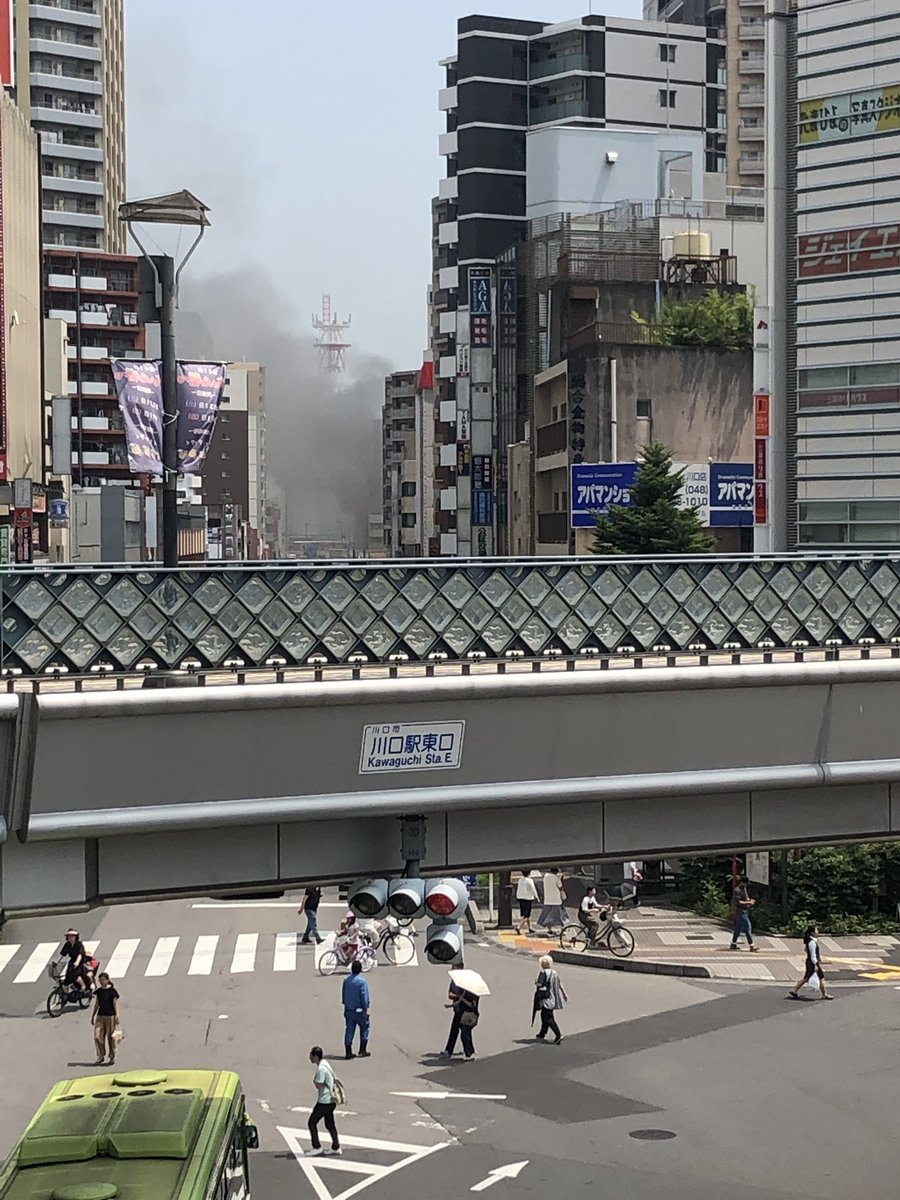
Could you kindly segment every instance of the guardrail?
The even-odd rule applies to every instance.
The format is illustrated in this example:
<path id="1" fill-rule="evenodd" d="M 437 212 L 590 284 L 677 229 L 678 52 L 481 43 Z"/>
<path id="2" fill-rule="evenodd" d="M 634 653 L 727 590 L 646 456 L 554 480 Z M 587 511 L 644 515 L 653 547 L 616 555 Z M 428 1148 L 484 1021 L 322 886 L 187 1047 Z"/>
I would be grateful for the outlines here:
<path id="1" fill-rule="evenodd" d="M 717 557 L 641 559 L 413 560 L 335 564 L 261 564 L 168 570 L 147 567 L 13 571 L 0 577 L 0 667 L 6 678 L 140 674 L 174 670 L 217 671 L 272 670 L 334 664 L 355 668 L 395 664 L 544 657 L 603 658 L 631 646 L 635 654 L 688 654 L 701 645 L 711 654 L 766 649 L 824 649 L 839 646 L 893 646 L 900 637 L 900 559 L 888 556 Z"/>

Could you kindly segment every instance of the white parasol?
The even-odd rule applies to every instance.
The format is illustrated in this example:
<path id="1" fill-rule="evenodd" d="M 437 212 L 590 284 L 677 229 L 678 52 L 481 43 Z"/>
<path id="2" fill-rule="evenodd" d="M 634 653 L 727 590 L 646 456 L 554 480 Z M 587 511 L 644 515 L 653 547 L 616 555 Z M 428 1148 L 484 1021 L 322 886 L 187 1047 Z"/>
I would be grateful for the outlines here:
<path id="1" fill-rule="evenodd" d="M 465 991 L 477 996 L 487 996 L 491 994 L 488 986 L 480 974 L 473 970 L 460 968 L 447 971 L 451 980 Z"/>

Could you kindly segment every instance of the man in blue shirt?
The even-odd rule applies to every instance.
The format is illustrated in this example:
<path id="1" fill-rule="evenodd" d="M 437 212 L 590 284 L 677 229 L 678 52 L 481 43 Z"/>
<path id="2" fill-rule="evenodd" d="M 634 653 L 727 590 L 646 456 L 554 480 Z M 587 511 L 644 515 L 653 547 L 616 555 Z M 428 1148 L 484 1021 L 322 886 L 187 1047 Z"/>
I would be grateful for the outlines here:
<path id="1" fill-rule="evenodd" d="M 370 1024 L 369 1019 L 370 996 L 367 982 L 362 974 L 362 964 L 358 961 L 353 961 L 351 968 L 351 974 L 343 980 L 342 997 L 345 1020 L 345 1059 L 351 1059 L 355 1057 L 352 1049 L 354 1034 L 358 1027 L 360 1033 L 360 1042 L 359 1057 L 369 1057 L 368 1045 Z"/>

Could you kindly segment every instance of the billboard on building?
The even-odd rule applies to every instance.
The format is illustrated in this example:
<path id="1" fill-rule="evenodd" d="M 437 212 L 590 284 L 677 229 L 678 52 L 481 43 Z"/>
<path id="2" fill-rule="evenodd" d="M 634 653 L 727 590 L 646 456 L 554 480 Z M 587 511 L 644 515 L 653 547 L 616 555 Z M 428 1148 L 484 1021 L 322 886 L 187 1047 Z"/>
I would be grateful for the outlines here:
<path id="1" fill-rule="evenodd" d="M 721 527 L 752 526 L 754 522 L 754 465 L 750 463 L 711 463 L 709 467 L 710 473 L 710 495 L 709 524 L 711 528 Z"/>
<path id="2" fill-rule="evenodd" d="M 606 512 L 612 506 L 630 506 L 631 500 L 630 490 L 635 480 L 637 463 L 604 463 L 600 464 L 574 463 L 571 468 L 570 502 L 572 528 L 593 528 L 595 514 Z"/>
<path id="3" fill-rule="evenodd" d="M 753 525 L 753 488 L 754 468 L 752 463 L 702 463 L 698 464 L 674 464 L 675 469 L 684 471 L 684 479 L 680 500 L 682 507 L 696 508 L 701 524 L 712 528 Z M 638 463 L 573 464 L 571 468 L 570 490 L 571 528 L 593 528 L 595 514 L 607 512 L 611 507 L 630 507 Z"/>

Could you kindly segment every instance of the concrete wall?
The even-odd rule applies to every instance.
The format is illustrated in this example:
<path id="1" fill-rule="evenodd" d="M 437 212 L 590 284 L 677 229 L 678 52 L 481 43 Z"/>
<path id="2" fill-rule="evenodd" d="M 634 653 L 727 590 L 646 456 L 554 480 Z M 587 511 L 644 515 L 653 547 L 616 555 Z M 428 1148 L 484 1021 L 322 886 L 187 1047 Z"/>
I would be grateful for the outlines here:
<path id="1" fill-rule="evenodd" d="M 624 199 L 652 199 L 669 195 L 673 186 L 681 199 L 703 199 L 704 139 L 701 133 L 596 128 L 553 127 L 530 132 L 527 137 L 528 174 L 526 192 L 526 212 L 529 219 L 563 212 L 578 215 L 590 213 Z M 690 161 L 674 164 L 678 178 L 669 179 L 662 157 L 687 154 Z M 619 155 L 615 164 L 607 161 L 608 152 Z M 686 187 L 681 184 L 682 173 L 687 177 Z M 654 40 L 649 47 L 656 51 Z"/>
<path id="2" fill-rule="evenodd" d="M 602 343 L 603 360 L 595 355 L 583 359 L 589 397 L 595 398 L 601 421 L 601 460 L 609 459 L 608 398 L 609 378 L 607 357 L 614 356 L 617 361 L 618 412 L 618 460 L 633 460 L 648 435 L 671 448 L 675 461 L 696 462 L 709 458 L 718 461 L 752 461 L 753 448 L 752 352 L 735 352 L 698 348 L 617 345 Z M 652 415 L 649 431 L 636 417 L 637 399 L 650 399 Z M 570 357 L 570 373 L 576 369 L 577 356 Z"/>
<path id="3" fill-rule="evenodd" d="M 8 432 L 8 478 L 20 476 L 41 480 L 43 451 L 41 366 L 42 362 L 42 297 L 37 137 L 5 92 L 0 97 L 0 144 L 2 148 L 2 221 L 3 263 L 2 280 L 6 327 L 0 335 L 5 362 Z"/>
<path id="4" fill-rule="evenodd" d="M 233 687 L 149 692 L 58 694 L 10 698 L 0 713 L 2 776 L 9 781 L 0 812 L 10 832 L 0 854 L 2 904 L 7 910 L 86 902 L 99 897 L 184 893 L 330 879 L 399 868 L 399 814 L 418 811 L 429 815 L 426 869 L 437 871 L 552 860 L 579 861 L 900 836 L 900 760 L 896 756 L 895 715 L 900 698 L 900 662 L 881 661 L 798 665 L 562 672 L 481 677 Z M 359 757 L 364 724 L 465 721 L 463 749 L 457 768 L 362 774 Z M 11 766 L 11 731 L 18 704 L 19 722 Z"/>

